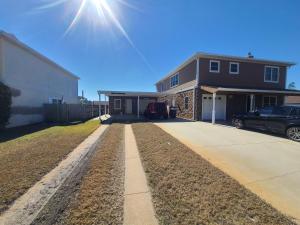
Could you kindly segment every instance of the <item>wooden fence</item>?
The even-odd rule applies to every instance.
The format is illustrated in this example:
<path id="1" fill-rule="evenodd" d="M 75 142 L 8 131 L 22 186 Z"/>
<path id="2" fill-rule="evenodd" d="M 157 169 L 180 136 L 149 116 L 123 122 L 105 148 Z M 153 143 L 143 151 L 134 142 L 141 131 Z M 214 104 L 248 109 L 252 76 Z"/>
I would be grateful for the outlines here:
<path id="1" fill-rule="evenodd" d="M 44 112 L 45 120 L 48 122 L 62 122 L 60 123 L 66 122 L 85 121 L 95 117 L 99 116 L 99 105 L 85 104 L 44 104 Z"/>

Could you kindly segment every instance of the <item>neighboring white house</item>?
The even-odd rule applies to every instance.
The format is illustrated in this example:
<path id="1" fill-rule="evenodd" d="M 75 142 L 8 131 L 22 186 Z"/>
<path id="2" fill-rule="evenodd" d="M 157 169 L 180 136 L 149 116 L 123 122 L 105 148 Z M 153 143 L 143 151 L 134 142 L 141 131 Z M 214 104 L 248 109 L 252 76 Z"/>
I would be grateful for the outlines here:
<path id="1" fill-rule="evenodd" d="M 78 103 L 78 82 L 79 78 L 70 72 L 21 42 L 14 36 L 0 30 L 0 81 L 2 82 L 11 88 L 13 93 L 12 104 L 12 113 L 7 127 L 12 127 L 36 123 L 43 121 L 43 104 L 55 102 Z"/>

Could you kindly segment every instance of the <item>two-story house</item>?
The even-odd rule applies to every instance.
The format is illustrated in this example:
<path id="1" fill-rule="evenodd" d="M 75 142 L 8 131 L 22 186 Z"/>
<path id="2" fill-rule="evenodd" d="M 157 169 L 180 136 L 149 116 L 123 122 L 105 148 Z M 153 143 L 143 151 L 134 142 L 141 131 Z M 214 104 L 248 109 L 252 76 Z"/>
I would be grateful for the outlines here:
<path id="1" fill-rule="evenodd" d="M 221 120 L 230 120 L 233 114 L 244 113 L 265 106 L 280 105 L 284 103 L 285 96 L 296 95 L 300 95 L 300 91 L 286 89 L 287 69 L 296 64 L 289 62 L 277 61 L 254 58 L 250 53 L 247 57 L 241 57 L 202 53 L 197 53 L 183 63 L 156 83 L 157 92 L 150 93 L 132 92 L 106 91 L 98 92 L 109 96 L 109 110 L 111 114 L 141 114 L 149 101 L 155 101 L 166 102 L 170 106 L 177 107 L 177 117 L 193 120 Z"/>
<path id="2" fill-rule="evenodd" d="M 223 120 L 230 119 L 233 114 L 252 111 L 259 107 L 268 106 L 279 105 L 284 103 L 284 97 L 288 95 L 300 95 L 299 91 L 286 90 L 287 69 L 295 64 L 294 63 L 261 59 L 256 59 L 250 54 L 246 57 L 240 57 L 201 53 L 197 53 L 190 58 L 173 71 L 156 83 L 157 90 L 161 95 L 158 101 L 167 101 L 169 105 L 176 106 L 178 109 L 177 116 L 188 119 L 199 120 Z"/>

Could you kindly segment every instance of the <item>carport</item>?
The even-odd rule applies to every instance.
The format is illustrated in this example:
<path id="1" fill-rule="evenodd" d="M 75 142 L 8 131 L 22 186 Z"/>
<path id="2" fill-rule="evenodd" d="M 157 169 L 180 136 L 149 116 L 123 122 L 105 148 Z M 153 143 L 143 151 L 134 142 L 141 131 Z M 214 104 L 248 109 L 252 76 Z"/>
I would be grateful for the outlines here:
<path id="1" fill-rule="evenodd" d="M 205 86 L 201 86 L 201 90 L 203 91 L 202 108 L 202 112 L 207 105 L 203 105 L 204 101 L 207 101 L 206 94 L 210 95 L 211 103 L 208 108 L 208 110 L 211 110 L 211 120 L 213 124 L 215 124 L 216 118 L 217 113 L 221 113 L 217 110 L 224 110 L 225 118 L 229 120 L 232 114 L 239 113 L 252 112 L 261 107 L 267 106 L 271 106 L 280 105 L 284 104 L 284 96 L 300 96 L 300 91 L 287 89 L 283 90 L 275 90 L 253 89 L 231 88 L 225 87 Z M 220 104 L 225 105 L 224 107 L 219 106 Z M 221 100 L 226 99 L 223 101 L 216 101 L 220 99 Z"/>
<path id="2" fill-rule="evenodd" d="M 105 101 L 106 101 L 108 97 L 109 107 L 109 112 L 105 112 L 105 114 L 118 115 L 136 115 L 138 119 L 139 118 L 140 118 L 141 113 L 142 115 L 147 106 L 150 102 L 156 102 L 159 95 L 159 93 L 155 92 L 143 92 L 121 91 L 109 91 L 99 90 L 98 92 L 99 98 L 99 103 L 103 97 Z"/>

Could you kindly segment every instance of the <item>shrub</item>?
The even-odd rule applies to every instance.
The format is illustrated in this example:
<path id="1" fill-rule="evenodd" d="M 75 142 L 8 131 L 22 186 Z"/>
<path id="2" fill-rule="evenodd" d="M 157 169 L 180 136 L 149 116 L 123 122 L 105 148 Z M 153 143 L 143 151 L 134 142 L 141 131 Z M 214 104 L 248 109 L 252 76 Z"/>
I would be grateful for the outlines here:
<path id="1" fill-rule="evenodd" d="M 10 116 L 11 106 L 12 98 L 12 94 L 10 88 L 1 82 L 0 83 L 0 129 L 4 128 L 6 126 Z"/>

